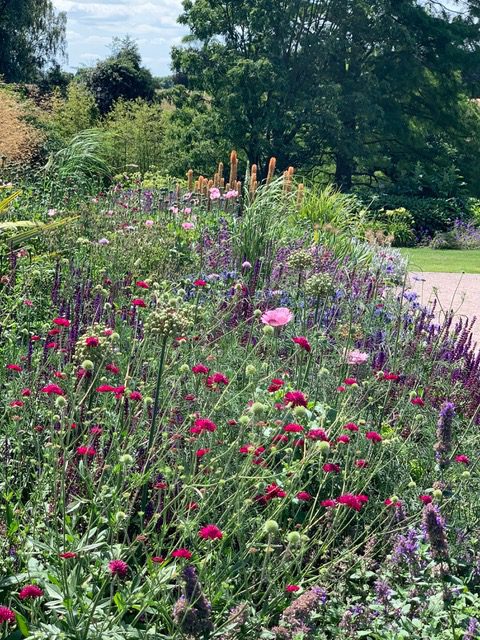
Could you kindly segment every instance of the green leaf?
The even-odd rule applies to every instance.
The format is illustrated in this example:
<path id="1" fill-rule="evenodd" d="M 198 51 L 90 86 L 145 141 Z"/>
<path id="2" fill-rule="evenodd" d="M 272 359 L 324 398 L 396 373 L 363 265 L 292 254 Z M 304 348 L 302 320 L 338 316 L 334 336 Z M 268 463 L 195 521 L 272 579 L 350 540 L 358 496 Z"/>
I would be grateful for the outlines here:
<path id="1" fill-rule="evenodd" d="M 31 634 L 30 633 L 26 618 L 22 615 L 20 613 L 16 613 L 15 615 L 16 617 L 16 621 L 19 629 L 23 637 L 27 637 Z"/>

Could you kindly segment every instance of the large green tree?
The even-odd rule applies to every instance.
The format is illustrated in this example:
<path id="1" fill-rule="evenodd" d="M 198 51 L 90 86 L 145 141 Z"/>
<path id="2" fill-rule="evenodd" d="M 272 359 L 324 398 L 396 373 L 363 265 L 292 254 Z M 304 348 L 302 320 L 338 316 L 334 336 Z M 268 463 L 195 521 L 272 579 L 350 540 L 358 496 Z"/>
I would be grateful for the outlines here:
<path id="1" fill-rule="evenodd" d="M 251 161 L 263 164 L 270 154 L 276 155 L 282 168 L 292 163 L 298 166 L 331 165 L 336 184 L 348 190 L 356 174 L 373 175 L 380 171 L 397 181 L 407 164 L 420 159 L 428 163 L 439 161 L 444 146 L 436 141 L 436 136 L 447 136 L 451 140 L 462 135 L 458 126 L 466 85 L 464 73 L 478 56 L 479 28 L 469 11 L 450 14 L 441 3 L 412 0 L 184 0 L 184 11 L 179 20 L 191 28 L 185 46 L 173 50 L 174 67 L 190 88 L 204 91 L 212 96 L 213 105 L 221 114 L 226 134 L 238 148 L 244 149 Z"/>
<path id="2" fill-rule="evenodd" d="M 6 82 L 33 82 L 39 79 L 43 70 L 50 64 L 55 62 L 58 56 L 63 56 L 65 52 L 65 37 L 66 15 L 55 11 L 51 0 L 0 0 L 0 75 Z"/>

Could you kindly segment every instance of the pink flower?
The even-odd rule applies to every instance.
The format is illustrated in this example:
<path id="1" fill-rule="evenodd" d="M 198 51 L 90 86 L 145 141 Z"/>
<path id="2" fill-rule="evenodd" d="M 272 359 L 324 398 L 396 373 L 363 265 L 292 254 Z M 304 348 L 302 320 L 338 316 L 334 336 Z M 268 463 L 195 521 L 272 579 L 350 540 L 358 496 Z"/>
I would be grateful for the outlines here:
<path id="1" fill-rule="evenodd" d="M 22 371 L 22 367 L 20 365 L 14 364 L 7 364 L 6 367 L 9 370 L 17 372 L 21 372 Z"/>
<path id="2" fill-rule="evenodd" d="M 296 592 L 300 590 L 300 586 L 291 584 L 292 585 L 288 585 L 285 587 L 285 591 L 290 593 L 292 592 Z"/>
<path id="3" fill-rule="evenodd" d="M 28 299 L 24 299 L 23 302 L 24 305 L 30 307 L 34 306 L 32 301 Z"/>
<path id="4" fill-rule="evenodd" d="M 105 369 L 115 375 L 117 375 L 120 371 L 119 367 L 113 363 L 110 363 L 105 366 Z"/>
<path id="5" fill-rule="evenodd" d="M 204 418 L 199 418 L 195 420 L 194 425 L 189 431 L 194 434 L 199 434 L 203 432 L 203 431 L 214 432 L 217 430 L 217 425 L 212 421 L 208 419 Z"/>
<path id="6" fill-rule="evenodd" d="M 69 327 L 70 325 L 70 321 L 67 319 L 59 317 L 58 317 L 54 319 L 53 318 L 53 323 L 58 326 Z"/>
<path id="7" fill-rule="evenodd" d="M 76 451 L 78 456 L 82 456 L 93 457 L 96 455 L 96 451 L 93 447 L 87 446 L 79 446 Z"/>
<path id="8" fill-rule="evenodd" d="M 41 392 L 45 393 L 48 395 L 53 395 L 51 394 L 62 396 L 64 395 L 64 391 L 57 385 L 53 383 L 52 383 L 45 385 L 41 390 Z"/>
<path id="9" fill-rule="evenodd" d="M 174 550 L 171 554 L 171 556 L 175 558 L 183 558 L 189 560 L 192 556 L 192 554 L 188 549 L 184 548 L 180 548 L 176 550 Z"/>
<path id="10" fill-rule="evenodd" d="M 232 199 L 237 197 L 238 195 L 238 191 L 234 190 L 228 190 L 224 195 L 225 199 Z"/>
<path id="11" fill-rule="evenodd" d="M 337 498 L 337 503 L 345 505 L 357 511 L 360 511 L 363 505 L 368 501 L 368 497 L 364 495 L 360 495 L 350 494 L 346 493 Z"/>
<path id="12" fill-rule="evenodd" d="M 59 554 L 59 557 L 63 559 L 73 559 L 77 557 L 77 554 L 74 552 L 68 551 Z"/>
<path id="13" fill-rule="evenodd" d="M 333 463 L 324 463 L 322 467 L 323 471 L 327 473 L 330 472 L 339 473 L 341 469 L 340 470 L 340 465 Z"/>
<path id="14" fill-rule="evenodd" d="M 346 435 L 342 435 L 338 437 L 337 437 L 336 441 L 339 443 L 348 444 L 350 441 L 350 437 Z"/>
<path id="15" fill-rule="evenodd" d="M 216 200 L 220 198 L 221 197 L 221 193 L 219 189 L 215 187 L 213 187 L 209 189 L 210 195 L 210 200 Z"/>
<path id="16" fill-rule="evenodd" d="M 419 496 L 419 500 L 425 505 L 432 503 L 433 498 L 432 497 L 432 496 L 424 494 Z"/>
<path id="17" fill-rule="evenodd" d="M 23 397 L 27 397 L 31 396 L 32 391 L 28 388 L 23 388 L 21 392 L 21 394 Z"/>
<path id="18" fill-rule="evenodd" d="M 185 222 L 181 225 L 183 229 L 187 231 L 189 230 L 193 230 L 195 227 L 194 223 L 190 222 Z"/>
<path id="19" fill-rule="evenodd" d="M 210 452 L 210 449 L 208 448 L 201 448 L 196 451 L 196 456 L 197 458 L 201 458 Z"/>
<path id="20" fill-rule="evenodd" d="M 284 398 L 285 404 L 291 404 L 292 407 L 301 406 L 307 407 L 307 401 L 304 395 L 301 391 L 290 391 L 285 394 Z"/>
<path id="21" fill-rule="evenodd" d="M 321 500 L 320 505 L 323 507 L 327 508 L 331 508 L 336 506 L 336 501 L 332 499 L 327 499 L 322 501 Z"/>
<path id="22" fill-rule="evenodd" d="M 421 397 L 417 396 L 412 398 L 411 399 L 410 401 L 412 405 L 423 407 L 425 403 L 423 399 Z"/>
<path id="23" fill-rule="evenodd" d="M 22 407 L 24 406 L 24 402 L 20 400 L 13 400 L 15 401 L 11 401 L 9 404 L 10 407 Z"/>
<path id="24" fill-rule="evenodd" d="M 368 431 L 365 435 L 366 439 L 367 439 L 373 442 L 380 442 L 383 440 L 382 439 L 381 435 L 374 431 Z"/>
<path id="25" fill-rule="evenodd" d="M 195 287 L 203 287 L 207 286 L 207 282 L 205 280 L 201 279 L 198 279 L 194 281 L 193 284 Z"/>
<path id="26" fill-rule="evenodd" d="M 209 524 L 200 529 L 198 533 L 199 537 L 203 539 L 208 539 L 212 540 L 217 539 L 222 539 L 223 535 L 222 531 L 215 525 Z"/>
<path id="27" fill-rule="evenodd" d="M 319 440 L 322 441 L 328 441 L 328 437 L 326 433 L 323 429 L 310 429 L 307 434 L 307 438 L 308 438 L 315 441 Z"/>
<path id="28" fill-rule="evenodd" d="M 21 589 L 18 595 L 20 600 L 33 599 L 38 598 L 43 596 L 44 594 L 43 590 L 38 587 L 38 586 L 30 584 L 31 585 L 27 585 Z"/>
<path id="29" fill-rule="evenodd" d="M 130 400 L 136 401 L 141 400 L 142 400 L 142 394 L 138 391 L 132 391 L 129 395 Z"/>
<path id="30" fill-rule="evenodd" d="M 98 337 L 92 336 L 86 338 L 85 343 L 87 347 L 95 347 L 99 346 L 99 341 Z"/>
<path id="31" fill-rule="evenodd" d="M 228 385 L 229 381 L 227 377 L 223 374 L 219 372 L 216 372 L 207 378 L 206 383 L 207 387 L 211 388 L 217 385 L 223 384 L 224 385 Z"/>
<path id="32" fill-rule="evenodd" d="M 299 500 L 304 501 L 310 501 L 312 498 L 311 494 L 305 491 L 301 491 L 296 494 L 296 498 Z"/>
<path id="33" fill-rule="evenodd" d="M 108 567 L 111 574 L 120 578 L 124 578 L 127 576 L 129 569 L 128 564 L 121 560 L 117 559 L 109 562 Z"/>
<path id="34" fill-rule="evenodd" d="M 311 346 L 306 337 L 301 336 L 297 336 L 297 337 L 292 338 L 292 341 L 307 352 L 307 353 L 311 352 Z"/>
<path id="35" fill-rule="evenodd" d="M 280 379 L 273 378 L 267 390 L 268 392 L 272 393 L 277 391 L 286 383 Z"/>
<path id="36" fill-rule="evenodd" d="M 147 220 L 145 221 L 145 225 L 148 229 L 149 228 L 153 227 L 154 223 L 154 221 L 152 220 Z"/>
<path id="37" fill-rule="evenodd" d="M 149 285 L 144 281 L 140 280 L 141 281 L 136 281 L 136 286 L 140 288 L 147 289 L 149 289 Z"/>
<path id="38" fill-rule="evenodd" d="M 455 459 L 456 462 L 462 463 L 469 466 L 470 460 L 465 454 L 458 454 L 460 455 L 456 455 L 454 459 Z"/>
<path id="39" fill-rule="evenodd" d="M 304 429 L 301 425 L 294 423 L 289 423 L 282 428 L 286 432 L 298 433 L 303 431 Z"/>
<path id="40" fill-rule="evenodd" d="M 132 305 L 133 306 L 145 308 L 146 306 L 146 304 L 144 300 L 142 299 L 137 298 L 133 299 L 131 303 Z"/>
<path id="41" fill-rule="evenodd" d="M 191 369 L 194 374 L 208 374 L 209 370 L 209 368 L 201 363 L 199 363 L 195 365 Z"/>
<path id="42" fill-rule="evenodd" d="M 356 384 L 357 384 L 357 382 L 356 378 L 352 377 L 349 377 L 344 379 L 344 384 L 348 385 L 349 386 Z"/>
<path id="43" fill-rule="evenodd" d="M 363 459 L 359 459 L 355 461 L 355 466 L 358 468 L 365 468 L 368 466 L 368 462 L 365 460 Z"/>
<path id="44" fill-rule="evenodd" d="M 289 323 L 293 318 L 293 314 L 288 308 L 284 307 L 280 307 L 275 309 L 267 311 L 261 316 L 262 323 L 273 327 L 278 327 L 283 326 Z"/>
<path id="45" fill-rule="evenodd" d="M 8 608 L 9 607 L 1 606 L 0 604 L 0 624 L 5 623 L 10 623 L 15 622 L 15 615 L 14 611 Z"/>
<path id="46" fill-rule="evenodd" d="M 152 558 L 151 556 L 151 561 L 156 564 L 160 564 L 164 562 L 164 558 L 161 556 L 153 556 Z"/>
<path id="47" fill-rule="evenodd" d="M 344 429 L 353 432 L 358 432 L 359 428 L 358 427 L 355 423 L 351 422 L 349 422 L 343 426 Z"/>
<path id="48" fill-rule="evenodd" d="M 347 353 L 347 363 L 350 365 L 358 365 L 363 364 L 368 361 L 369 356 L 367 353 L 359 351 L 358 348 Z"/>

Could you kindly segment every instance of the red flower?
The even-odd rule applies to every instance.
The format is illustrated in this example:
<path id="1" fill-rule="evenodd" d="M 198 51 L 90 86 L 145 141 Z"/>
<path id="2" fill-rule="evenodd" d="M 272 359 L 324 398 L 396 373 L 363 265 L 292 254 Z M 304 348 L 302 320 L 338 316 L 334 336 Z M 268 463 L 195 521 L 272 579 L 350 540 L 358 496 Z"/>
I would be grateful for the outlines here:
<path id="1" fill-rule="evenodd" d="M 116 387 L 111 386 L 113 385 L 103 384 L 96 388 L 96 391 L 101 393 L 108 392 L 115 392 Z"/>
<path id="2" fill-rule="evenodd" d="M 339 473 L 341 469 L 339 464 L 332 463 L 324 463 L 322 467 L 323 471 L 329 473 L 327 472 L 332 472 Z"/>
<path id="3" fill-rule="evenodd" d="M 310 501 L 312 498 L 311 494 L 305 491 L 301 491 L 296 494 L 296 498 L 299 500 L 304 501 Z"/>
<path id="4" fill-rule="evenodd" d="M 164 558 L 161 556 L 153 556 L 151 559 L 152 562 L 156 564 L 160 564 L 164 562 Z"/>
<path id="5" fill-rule="evenodd" d="M 294 407 L 298 406 L 302 406 L 307 407 L 307 401 L 304 395 L 301 391 L 291 391 L 286 393 L 284 397 L 284 403 L 289 404 Z"/>
<path id="6" fill-rule="evenodd" d="M 52 329 L 48 331 L 47 335 L 50 336 L 55 336 L 60 334 L 60 330 L 58 329 Z"/>
<path id="7" fill-rule="evenodd" d="M 196 452 L 196 456 L 197 458 L 201 458 L 202 457 L 210 452 L 210 449 L 206 448 L 202 448 L 204 449 L 198 449 Z"/>
<path id="8" fill-rule="evenodd" d="M 209 524 L 200 529 L 198 533 L 199 537 L 203 539 L 208 539 L 212 540 L 217 539 L 222 539 L 223 535 L 222 531 L 215 525 Z"/>
<path id="9" fill-rule="evenodd" d="M 9 403 L 10 408 L 11 407 L 22 407 L 24 406 L 24 402 L 20 400 L 15 400 Z"/>
<path id="10" fill-rule="evenodd" d="M 280 379 L 273 379 L 267 389 L 270 393 L 278 391 L 285 383 Z"/>
<path id="11" fill-rule="evenodd" d="M 384 380 L 393 381 L 398 381 L 400 377 L 398 374 L 386 372 L 383 377 Z"/>
<path id="12" fill-rule="evenodd" d="M 350 422 L 346 424 L 342 427 L 346 430 L 348 430 L 352 432 L 358 432 L 359 428 L 355 423 L 351 422 Z"/>
<path id="13" fill-rule="evenodd" d="M 393 501 L 389 498 L 387 498 L 384 502 L 385 506 L 390 507 L 392 506 L 396 508 L 401 506 L 402 505 L 401 501 Z"/>
<path id="14" fill-rule="evenodd" d="M 339 392 L 344 392 L 346 391 L 346 387 L 342 386 L 339 386 L 335 389 Z"/>
<path id="15" fill-rule="evenodd" d="M 149 289 L 149 285 L 144 281 L 140 281 L 142 280 L 136 282 L 136 286 L 145 289 Z"/>
<path id="16" fill-rule="evenodd" d="M 46 385 L 41 389 L 41 392 L 43 392 L 49 395 L 53 395 L 51 394 L 62 396 L 64 395 L 64 392 L 57 384 L 51 383 Z"/>
<path id="17" fill-rule="evenodd" d="M 201 363 L 199 363 L 195 365 L 191 369 L 194 374 L 208 374 L 208 373 L 210 369 L 206 366 Z"/>
<path id="18" fill-rule="evenodd" d="M 17 372 L 21 372 L 22 371 L 22 367 L 20 365 L 14 364 L 7 364 L 6 367 L 9 370 Z"/>
<path id="19" fill-rule="evenodd" d="M 27 397 L 31 396 L 31 390 L 28 388 L 23 388 L 21 392 L 21 394 L 23 397 Z"/>
<path id="20" fill-rule="evenodd" d="M 189 502 L 186 507 L 187 510 L 193 510 L 191 511 L 198 509 L 198 503 L 197 503 L 193 501 L 191 502 Z"/>
<path id="21" fill-rule="evenodd" d="M 205 287 L 207 284 L 208 283 L 204 280 L 202 279 L 198 279 L 194 281 L 193 284 L 196 287 Z"/>
<path id="22" fill-rule="evenodd" d="M 171 553 L 171 556 L 175 558 L 183 558 L 188 560 L 192 557 L 192 553 L 187 549 L 185 548 L 181 548 L 176 550 Z"/>
<path id="23" fill-rule="evenodd" d="M 458 454 L 460 455 L 456 455 L 454 459 L 455 459 L 456 462 L 462 463 L 469 466 L 470 460 L 465 454 Z"/>
<path id="24" fill-rule="evenodd" d="M 223 374 L 218 372 L 215 372 L 215 373 L 207 378 L 206 383 L 207 387 L 211 388 L 215 385 L 223 384 L 224 385 L 228 385 L 229 381 L 227 377 Z"/>
<path id="25" fill-rule="evenodd" d="M 217 425 L 212 421 L 208 419 L 203 418 L 199 418 L 194 421 L 194 426 L 190 428 L 190 432 L 194 434 L 199 434 L 203 432 L 203 431 L 214 432 L 217 430 Z"/>
<path id="26" fill-rule="evenodd" d="M 87 347 L 96 347 L 99 345 L 99 341 L 98 337 L 92 336 L 91 337 L 87 337 L 85 342 Z"/>
<path id="27" fill-rule="evenodd" d="M 283 443 L 287 443 L 288 441 L 288 436 L 284 434 L 277 434 L 272 438 L 272 442 L 275 443 L 279 442 Z"/>
<path id="28" fill-rule="evenodd" d="M 425 505 L 432 503 L 432 496 L 424 494 L 419 496 L 419 500 Z"/>
<path id="29" fill-rule="evenodd" d="M 132 391 L 129 395 L 130 400 L 137 401 L 142 400 L 143 396 L 142 395 L 139 391 Z"/>
<path id="30" fill-rule="evenodd" d="M 39 586 L 29 584 L 31 585 L 27 585 L 21 589 L 18 595 L 21 600 L 32 599 L 38 598 L 43 596 L 44 594 L 43 590 L 38 587 Z"/>
<path id="31" fill-rule="evenodd" d="M 357 379 L 353 377 L 349 377 L 344 379 L 344 384 L 348 385 L 349 386 L 356 384 L 357 384 Z"/>
<path id="32" fill-rule="evenodd" d="M 300 586 L 296 585 L 288 585 L 285 587 L 285 591 L 288 592 L 296 592 L 300 590 Z"/>
<path id="33" fill-rule="evenodd" d="M 121 560 L 117 559 L 109 562 L 108 567 L 112 575 L 117 576 L 124 579 L 127 575 L 129 570 L 128 564 Z"/>
<path id="34" fill-rule="evenodd" d="M 349 436 L 345 435 L 340 435 L 342 436 L 337 437 L 336 441 L 340 443 L 347 444 L 351 441 L 350 440 Z"/>
<path id="35" fill-rule="evenodd" d="M 366 439 L 369 440 L 373 442 L 380 442 L 383 440 L 382 439 L 381 435 L 374 431 L 368 431 L 365 435 Z"/>
<path id="36" fill-rule="evenodd" d="M 105 369 L 115 375 L 119 374 L 120 370 L 118 366 L 113 363 L 112 363 L 105 365 Z"/>
<path id="37" fill-rule="evenodd" d="M 96 455 L 96 451 L 93 447 L 87 446 L 79 446 L 76 450 L 77 454 L 80 456 L 94 457 Z"/>
<path id="38" fill-rule="evenodd" d="M 336 501 L 332 499 L 327 499 L 322 501 L 321 500 L 320 505 L 323 507 L 328 508 L 335 507 L 336 505 Z"/>
<path id="39" fill-rule="evenodd" d="M 292 338 L 292 341 L 298 345 L 308 353 L 311 352 L 311 346 L 306 337 L 300 336 Z"/>
<path id="40" fill-rule="evenodd" d="M 56 317 L 58 318 L 53 319 L 53 323 L 58 326 L 69 327 L 71 323 L 70 322 L 68 319 L 64 318 Z"/>
<path id="41" fill-rule="evenodd" d="M 59 557 L 63 559 L 72 559 L 77 557 L 77 554 L 73 552 L 64 552 L 59 554 Z"/>
<path id="42" fill-rule="evenodd" d="M 265 496 L 267 499 L 278 498 L 283 498 L 287 495 L 285 491 L 279 486 L 275 483 L 271 483 L 273 484 L 268 485 L 265 490 Z"/>
<path id="43" fill-rule="evenodd" d="M 346 493 L 337 498 L 337 503 L 345 505 L 357 511 L 360 511 L 364 503 L 368 502 L 368 497 L 364 495 L 360 495 L 350 494 Z"/>
<path id="44" fill-rule="evenodd" d="M 140 307 L 145 308 L 146 306 L 146 304 L 144 300 L 142 299 L 136 298 L 132 300 L 131 304 L 135 307 Z"/>
<path id="45" fill-rule="evenodd" d="M 303 431 L 304 429 L 301 425 L 294 423 L 289 423 L 282 428 L 286 432 L 298 433 Z"/>
<path id="46" fill-rule="evenodd" d="M 15 615 L 14 611 L 13 611 L 7 607 L 3 606 L 0 605 L 0 624 L 5 623 L 10 623 L 15 621 Z"/>
<path id="47" fill-rule="evenodd" d="M 368 466 L 368 462 L 366 460 L 362 459 L 359 459 L 355 461 L 355 466 L 359 468 L 365 468 Z"/>
<path id="48" fill-rule="evenodd" d="M 40 340 L 41 339 L 40 336 L 36 335 L 32 335 L 30 339 L 32 343 L 33 342 L 36 342 Z"/>
<path id="49" fill-rule="evenodd" d="M 423 407 L 425 404 L 424 400 L 420 397 L 418 396 L 414 396 L 416 397 L 411 398 L 410 403 L 417 406 Z"/>
<path id="50" fill-rule="evenodd" d="M 307 434 L 306 433 L 308 439 L 314 440 L 327 441 L 328 443 L 328 437 L 326 433 L 323 429 L 312 429 L 310 430 L 309 430 Z"/>

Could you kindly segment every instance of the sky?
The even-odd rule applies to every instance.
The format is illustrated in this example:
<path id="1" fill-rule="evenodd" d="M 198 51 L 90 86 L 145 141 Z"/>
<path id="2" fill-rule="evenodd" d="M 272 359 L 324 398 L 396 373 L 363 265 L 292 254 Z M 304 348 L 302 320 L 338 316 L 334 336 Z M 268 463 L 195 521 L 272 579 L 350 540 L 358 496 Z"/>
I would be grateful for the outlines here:
<path id="1" fill-rule="evenodd" d="M 186 32 L 186 28 L 175 23 L 182 9 L 181 0 L 53 0 L 54 8 L 67 13 L 67 27 L 68 61 L 66 66 L 71 72 L 84 65 L 90 65 L 98 59 L 104 58 L 110 53 L 109 46 L 115 36 L 130 35 L 138 44 L 143 62 L 156 75 L 162 76 L 170 74 L 170 51 L 172 46 L 181 42 L 182 37 Z"/>

